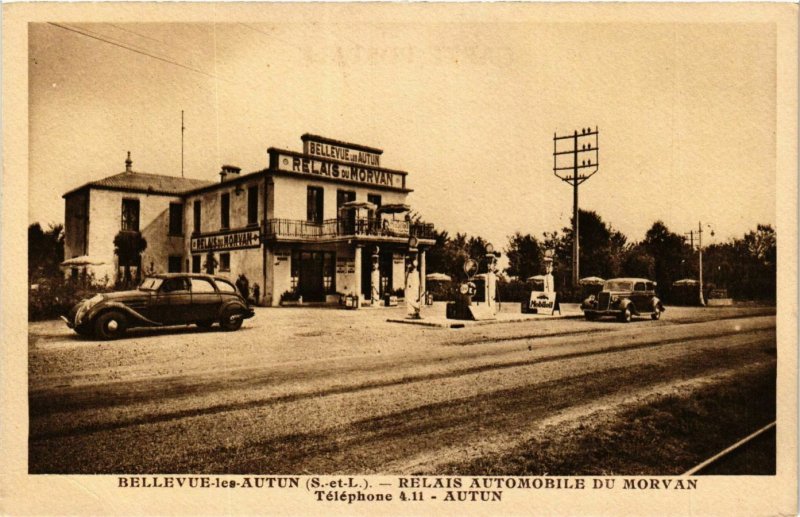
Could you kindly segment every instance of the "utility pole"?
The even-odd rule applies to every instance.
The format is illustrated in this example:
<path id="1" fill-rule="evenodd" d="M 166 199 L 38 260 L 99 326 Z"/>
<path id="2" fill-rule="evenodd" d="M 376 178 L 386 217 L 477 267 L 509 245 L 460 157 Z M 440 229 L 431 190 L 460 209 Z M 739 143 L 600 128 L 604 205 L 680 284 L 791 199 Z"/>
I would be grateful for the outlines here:
<path id="1" fill-rule="evenodd" d="M 599 163 L 598 128 L 593 129 L 583 127 L 579 133 L 576 129 L 572 135 L 554 135 L 554 163 L 553 170 L 556 177 L 573 186 L 573 239 L 572 262 L 572 287 L 577 287 L 580 278 L 579 267 L 579 219 L 578 186 L 597 172 Z"/>
<path id="2" fill-rule="evenodd" d="M 699 262 L 699 300 L 701 307 L 706 305 L 703 294 L 703 262 L 702 233 L 703 233 L 702 224 L 698 221 L 698 240 Z"/>
<path id="3" fill-rule="evenodd" d="M 181 112 L 181 173 L 182 179 L 184 176 L 184 134 L 185 130 L 184 121 L 184 109 Z"/>
<path id="4" fill-rule="evenodd" d="M 696 232 L 698 239 L 698 271 L 699 293 L 699 302 L 701 306 L 706 306 L 703 293 L 703 252 L 702 235 L 704 231 L 701 222 L 698 222 L 698 231 Z M 685 234 L 690 236 L 690 246 L 693 251 L 694 249 L 694 237 L 695 233 L 693 230 Z M 714 237 L 714 231 L 711 225 L 707 224 L 710 230 L 711 237 Z"/>

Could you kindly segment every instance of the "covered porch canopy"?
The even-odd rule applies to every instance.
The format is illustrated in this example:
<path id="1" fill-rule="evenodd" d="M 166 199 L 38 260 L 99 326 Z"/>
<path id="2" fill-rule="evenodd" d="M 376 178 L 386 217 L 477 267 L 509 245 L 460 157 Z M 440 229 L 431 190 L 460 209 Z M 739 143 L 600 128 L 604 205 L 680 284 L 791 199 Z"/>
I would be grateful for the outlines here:
<path id="1" fill-rule="evenodd" d="M 363 210 L 368 212 L 371 211 L 376 211 L 378 207 L 374 204 L 369 202 L 361 201 L 349 201 L 342 204 L 340 208 L 339 207 L 340 212 L 353 212 L 357 214 Z"/>
<path id="2" fill-rule="evenodd" d="M 398 203 L 393 204 L 388 204 L 378 207 L 377 212 L 379 214 L 392 214 L 394 217 L 394 214 L 410 212 L 410 206 L 406 204 Z"/>
<path id="3" fill-rule="evenodd" d="M 83 266 L 98 265 L 102 265 L 106 264 L 105 260 L 96 257 L 92 257 L 87 255 L 76 257 L 63 261 L 60 265 L 63 267 L 74 267 Z"/>
<path id="4" fill-rule="evenodd" d="M 434 272 L 426 275 L 426 279 L 429 281 L 440 281 L 445 282 L 452 281 L 452 278 L 450 276 L 443 273 L 438 273 Z"/>

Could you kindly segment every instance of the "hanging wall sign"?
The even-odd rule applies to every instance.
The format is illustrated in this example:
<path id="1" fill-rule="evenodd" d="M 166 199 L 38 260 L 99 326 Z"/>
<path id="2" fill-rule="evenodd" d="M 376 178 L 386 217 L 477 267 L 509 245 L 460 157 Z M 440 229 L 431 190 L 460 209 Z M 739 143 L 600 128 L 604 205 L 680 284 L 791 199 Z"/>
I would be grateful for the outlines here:
<path id="1" fill-rule="evenodd" d="M 191 238 L 191 253 L 210 251 L 239 249 L 250 248 L 256 248 L 261 245 L 260 236 L 260 230 L 257 229 L 253 230 L 246 230 L 222 232 L 197 236 Z"/>

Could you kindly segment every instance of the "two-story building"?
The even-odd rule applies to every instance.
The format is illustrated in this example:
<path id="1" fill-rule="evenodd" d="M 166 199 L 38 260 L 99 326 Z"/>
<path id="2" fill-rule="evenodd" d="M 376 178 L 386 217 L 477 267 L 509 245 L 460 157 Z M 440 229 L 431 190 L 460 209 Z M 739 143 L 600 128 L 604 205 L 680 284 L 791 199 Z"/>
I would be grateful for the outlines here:
<path id="1" fill-rule="evenodd" d="M 323 303 L 337 303 L 341 295 L 358 294 L 365 302 L 404 287 L 410 239 L 416 242 L 422 286 L 425 272 L 425 249 L 434 244 L 432 226 L 413 222 L 409 217 L 407 172 L 381 166 L 382 150 L 308 134 L 302 136 L 303 152 L 268 148 L 268 168 L 243 175 L 238 167 L 223 165 L 219 182 L 210 183 L 165 176 L 128 172 L 85 185 L 66 194 L 66 267 L 84 257 L 107 262 L 115 280 L 120 273 L 111 244 L 94 245 L 94 239 L 109 239 L 108 235 L 130 227 L 132 206 L 138 206 L 139 227 L 148 243 L 142 259 L 143 270 L 206 272 L 225 276 L 236 282 L 243 275 L 250 287 L 250 295 L 261 305 L 279 305 L 281 298 Z M 81 192 L 91 193 L 100 182 L 106 189 L 117 186 L 115 201 L 108 201 L 100 213 L 84 208 Z M 95 219 L 108 228 L 102 235 L 91 234 Z M 86 213 L 85 221 L 78 215 Z"/>
<path id="2" fill-rule="evenodd" d="M 114 239 L 120 231 L 139 232 L 148 244 L 140 259 L 143 268 L 158 271 L 180 271 L 185 252 L 183 213 L 184 194 L 211 182 L 133 171 L 129 152 L 123 172 L 85 184 L 64 194 L 65 204 L 65 262 L 61 265 L 68 276 L 75 277 L 84 273 L 91 273 L 97 283 L 114 284 L 120 277 L 119 257 L 115 253 Z"/>

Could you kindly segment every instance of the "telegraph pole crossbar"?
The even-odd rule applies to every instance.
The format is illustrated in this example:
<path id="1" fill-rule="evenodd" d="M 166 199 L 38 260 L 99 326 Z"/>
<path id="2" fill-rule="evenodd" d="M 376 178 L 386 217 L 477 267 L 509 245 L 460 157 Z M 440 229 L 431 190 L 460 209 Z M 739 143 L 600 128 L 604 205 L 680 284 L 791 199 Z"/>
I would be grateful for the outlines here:
<path id="1" fill-rule="evenodd" d="M 560 135 L 554 134 L 553 169 L 554 175 L 563 181 L 573 186 L 573 239 L 572 262 L 572 286 L 577 287 L 580 278 L 579 265 L 579 229 L 578 186 L 597 172 L 599 164 L 599 131 L 596 126 L 595 129 L 583 128 L 579 133 L 576 129 L 572 135 Z M 566 149 L 558 149 L 561 141 L 571 141 L 571 147 Z M 558 157 L 572 156 L 571 164 L 563 158 Z M 571 174 L 562 172 L 571 170 Z"/>

